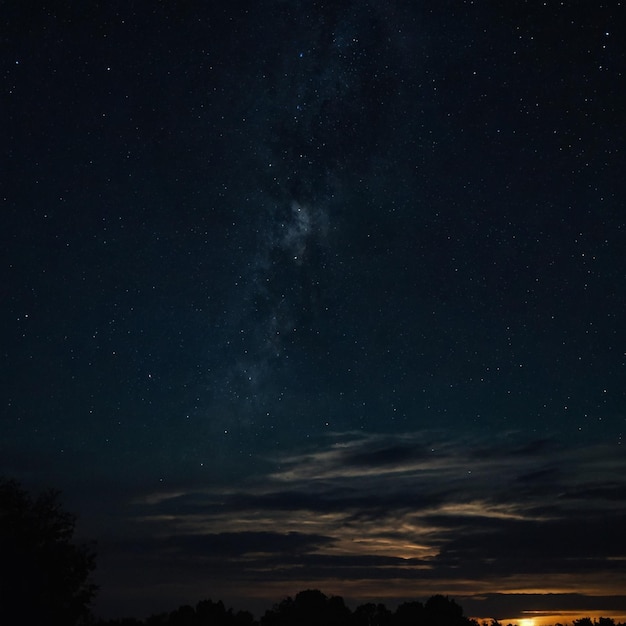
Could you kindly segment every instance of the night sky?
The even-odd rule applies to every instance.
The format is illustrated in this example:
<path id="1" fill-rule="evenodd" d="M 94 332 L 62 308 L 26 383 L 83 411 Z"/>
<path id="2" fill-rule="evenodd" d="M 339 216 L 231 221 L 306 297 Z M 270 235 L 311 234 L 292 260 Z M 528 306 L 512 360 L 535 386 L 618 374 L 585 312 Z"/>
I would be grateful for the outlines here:
<path id="1" fill-rule="evenodd" d="M 0 473 L 34 489 L 58 487 L 66 507 L 78 515 L 78 538 L 97 540 L 98 615 L 139 617 L 210 597 L 255 612 L 308 587 L 343 596 L 352 605 L 374 599 L 393 604 L 442 592 L 455 598 L 469 615 L 511 619 L 531 615 L 626 614 L 626 49 L 623 2 L 309 0 L 44 2 L 9 0 L 0 6 L 1 368 Z"/>

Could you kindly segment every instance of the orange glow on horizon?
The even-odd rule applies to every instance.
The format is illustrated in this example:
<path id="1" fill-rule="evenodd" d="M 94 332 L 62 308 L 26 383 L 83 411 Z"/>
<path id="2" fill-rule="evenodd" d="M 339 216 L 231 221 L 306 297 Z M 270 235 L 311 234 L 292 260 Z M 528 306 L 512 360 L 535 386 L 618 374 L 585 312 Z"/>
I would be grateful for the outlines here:
<path id="1" fill-rule="evenodd" d="M 532 615 L 532 617 L 524 616 L 498 618 L 490 617 L 480 617 L 470 616 L 480 624 L 487 623 L 489 626 L 494 618 L 503 626 L 554 626 L 557 624 L 561 624 L 565 626 L 570 625 L 576 620 L 587 617 L 595 621 L 602 617 L 612 618 L 617 623 L 626 623 L 626 613 L 610 610 L 602 611 L 592 610 L 594 611 L 567 611 L 559 612 L 537 611 L 524 611 L 525 615 Z"/>

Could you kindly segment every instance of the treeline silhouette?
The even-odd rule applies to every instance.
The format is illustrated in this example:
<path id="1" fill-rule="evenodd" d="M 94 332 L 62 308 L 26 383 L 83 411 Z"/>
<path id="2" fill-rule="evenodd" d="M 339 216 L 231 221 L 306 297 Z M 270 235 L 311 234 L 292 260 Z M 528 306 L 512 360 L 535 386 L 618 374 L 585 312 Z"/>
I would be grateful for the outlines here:
<path id="1" fill-rule="evenodd" d="M 381 603 L 367 603 L 360 605 L 352 612 L 341 596 L 326 596 L 322 591 L 309 589 L 298 593 L 294 598 L 288 597 L 266 611 L 258 621 L 249 611 L 235 611 L 226 608 L 222 601 L 203 600 L 194 607 L 186 604 L 171 612 L 152 615 L 144 620 L 132 618 L 99 621 L 97 626 L 502 626 L 496 619 L 480 623 L 476 620 L 465 616 L 462 608 L 454 599 L 441 595 L 434 595 L 425 602 L 413 601 L 400 604 L 394 612 Z M 602 617 L 596 620 L 586 617 L 572 621 L 574 626 L 626 626 L 624 623 L 617 623 L 611 618 Z"/>
<path id="2" fill-rule="evenodd" d="M 89 608 L 97 588 L 89 578 L 95 567 L 95 553 L 91 545 L 75 545 L 73 539 L 76 517 L 62 509 L 58 491 L 48 490 L 33 498 L 17 481 L 0 478 L 0 624 L 10 626 L 74 626 L 88 623 L 93 619 Z"/>

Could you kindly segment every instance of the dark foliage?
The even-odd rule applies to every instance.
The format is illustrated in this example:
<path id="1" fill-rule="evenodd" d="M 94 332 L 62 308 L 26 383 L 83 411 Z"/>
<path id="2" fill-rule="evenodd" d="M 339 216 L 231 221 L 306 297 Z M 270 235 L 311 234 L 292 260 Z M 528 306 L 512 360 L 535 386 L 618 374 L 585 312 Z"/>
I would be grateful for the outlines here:
<path id="1" fill-rule="evenodd" d="M 185 605 L 174 611 L 152 616 L 144 621 L 132 619 L 101 621 L 97 626 L 480 626 L 477 622 L 464 616 L 462 607 L 453 600 L 441 595 L 432 596 L 423 604 L 417 601 L 401 604 L 394 613 L 383 604 L 365 603 L 351 611 L 340 596 L 327 596 L 318 590 L 307 590 L 299 593 L 293 598 L 287 597 L 267 611 L 258 622 L 249 612 L 235 612 L 231 609 L 226 609 L 222 602 L 202 601 L 195 608 Z M 611 618 L 600 618 L 596 621 L 586 618 L 573 621 L 572 626 L 626 626 L 626 624 L 616 624 Z M 501 626 L 498 621 L 493 620 L 489 625 L 485 623 L 481 626 Z"/>
<path id="2" fill-rule="evenodd" d="M 198 603 L 195 608 L 189 605 L 184 605 L 169 613 L 156 614 L 151 616 L 144 621 L 130 618 L 100 621 L 97 626 L 232 626 L 258 626 L 252 614 L 245 611 L 234 613 L 231 608 L 227 610 L 221 601 L 215 602 L 207 599 Z"/>
<path id="3" fill-rule="evenodd" d="M 350 623 L 354 626 L 390 626 L 393 622 L 393 614 L 382 604 L 367 603 L 357 607 L 352 616 Z"/>
<path id="4" fill-rule="evenodd" d="M 329 597 L 317 590 L 306 590 L 297 594 L 294 599 L 287 598 L 270 610 L 266 611 L 261 620 L 261 626 L 289 626 L 297 624 L 303 626 L 317 626 L 321 624 L 329 626 L 340 626 L 348 623 L 350 616 L 350 610 L 346 607 L 342 598 L 335 596 Z"/>
<path id="5" fill-rule="evenodd" d="M 247 612 L 234 613 L 231 609 L 226 610 L 222 602 L 202 601 L 194 608 L 190 606 L 183 606 L 168 614 L 154 615 L 143 622 L 135 620 L 116 620 L 100 622 L 99 626 L 179 626 L 433 626 L 479 626 L 474 622 L 464 617 L 462 608 L 452 600 L 442 596 L 433 596 L 424 606 L 419 602 L 404 603 L 393 613 L 383 604 L 366 603 L 351 611 L 340 596 L 327 596 L 318 590 L 306 590 L 297 594 L 295 598 L 287 597 L 266 612 L 259 621 L 255 621 L 252 615 Z"/>
<path id="6" fill-rule="evenodd" d="M 15 481 L 0 479 L 0 623 L 28 626 L 71 626 L 84 623 L 89 619 L 89 606 L 96 590 L 89 577 L 95 566 L 95 555 L 90 547 L 72 544 L 76 517 L 61 508 L 58 491 L 48 490 L 34 499 Z"/>

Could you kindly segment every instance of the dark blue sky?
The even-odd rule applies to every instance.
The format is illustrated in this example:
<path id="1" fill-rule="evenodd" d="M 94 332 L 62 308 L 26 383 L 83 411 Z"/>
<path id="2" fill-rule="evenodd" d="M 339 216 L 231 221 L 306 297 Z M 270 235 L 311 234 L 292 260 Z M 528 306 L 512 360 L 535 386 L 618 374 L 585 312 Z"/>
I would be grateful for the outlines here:
<path id="1" fill-rule="evenodd" d="M 207 597 L 222 598 L 238 607 L 263 606 L 308 586 L 354 599 L 408 599 L 442 592 L 457 597 L 475 615 L 514 618 L 523 610 L 626 611 L 624 570 L 626 384 L 625 53 L 620 3 L 495 2 L 111 2 L 102 4 L 7 2 L 0 34 L 2 73 L 2 352 L 0 471 L 32 488 L 61 488 L 84 536 L 99 540 L 100 614 L 142 614 Z"/>

